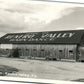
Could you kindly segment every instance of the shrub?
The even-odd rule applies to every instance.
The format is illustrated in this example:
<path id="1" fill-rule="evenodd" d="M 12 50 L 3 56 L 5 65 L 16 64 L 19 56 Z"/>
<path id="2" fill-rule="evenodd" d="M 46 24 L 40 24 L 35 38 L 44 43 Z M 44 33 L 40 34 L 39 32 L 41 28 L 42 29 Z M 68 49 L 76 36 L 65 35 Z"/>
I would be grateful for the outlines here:
<path id="1" fill-rule="evenodd" d="M 17 48 L 15 49 L 14 50 L 12 56 L 18 58 L 19 56 L 19 49 Z"/>

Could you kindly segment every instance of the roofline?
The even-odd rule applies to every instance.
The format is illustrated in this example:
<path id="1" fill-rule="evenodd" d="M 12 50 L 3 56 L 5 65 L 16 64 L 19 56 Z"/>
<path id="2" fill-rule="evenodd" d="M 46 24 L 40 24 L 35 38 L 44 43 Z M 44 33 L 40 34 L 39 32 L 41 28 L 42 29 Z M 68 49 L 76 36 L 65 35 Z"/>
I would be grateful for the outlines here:
<path id="1" fill-rule="evenodd" d="M 67 32 L 71 31 L 72 32 L 76 31 L 80 31 L 84 32 L 84 30 L 57 30 L 53 31 L 37 31 L 33 32 L 35 31 L 29 32 L 31 31 L 26 32 L 22 32 L 16 33 L 18 32 L 10 33 L 5 34 L 5 35 L 10 34 L 19 34 L 23 33 L 21 34 L 30 33 L 40 33 L 53 32 Z M 3 34 L 3 36 L 4 36 L 4 35 Z"/>
<path id="2" fill-rule="evenodd" d="M 56 44 L 59 45 L 57 44 L 66 45 L 70 45 L 74 44 L 75 45 L 79 45 L 79 43 L 21 43 L 17 42 L 19 43 L 0 43 L 1 44 L 46 44 L 44 45 L 49 44 L 53 44 L 51 45 Z"/>

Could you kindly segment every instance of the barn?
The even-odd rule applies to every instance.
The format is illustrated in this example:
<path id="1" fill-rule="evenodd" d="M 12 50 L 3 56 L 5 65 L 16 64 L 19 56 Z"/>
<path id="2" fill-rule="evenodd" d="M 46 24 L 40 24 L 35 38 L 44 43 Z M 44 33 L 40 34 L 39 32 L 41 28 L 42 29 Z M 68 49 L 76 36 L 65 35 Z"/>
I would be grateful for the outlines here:
<path id="1" fill-rule="evenodd" d="M 5 35 L 0 38 L 0 56 L 3 57 L 14 57 L 14 52 L 17 57 L 17 54 L 19 58 L 34 59 L 40 58 L 41 59 L 50 59 L 55 60 L 53 59 L 60 60 L 66 60 L 64 59 L 69 60 L 80 61 L 84 60 L 84 30 L 70 30 L 66 31 L 54 31 L 38 32 L 34 32 L 18 33 L 9 33 Z"/>

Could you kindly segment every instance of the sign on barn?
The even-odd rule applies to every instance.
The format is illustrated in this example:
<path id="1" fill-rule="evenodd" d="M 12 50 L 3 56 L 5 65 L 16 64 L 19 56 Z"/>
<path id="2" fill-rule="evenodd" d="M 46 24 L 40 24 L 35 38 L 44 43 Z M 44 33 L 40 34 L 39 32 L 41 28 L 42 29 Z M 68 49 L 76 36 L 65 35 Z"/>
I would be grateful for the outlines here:
<path id="1" fill-rule="evenodd" d="M 33 33 L 23 34 L 9 35 L 5 37 L 5 39 L 9 39 L 9 41 L 51 41 L 58 38 L 70 38 L 76 33 L 70 33 L 72 32 L 68 33 L 40 33 L 42 34 L 37 33 Z"/>

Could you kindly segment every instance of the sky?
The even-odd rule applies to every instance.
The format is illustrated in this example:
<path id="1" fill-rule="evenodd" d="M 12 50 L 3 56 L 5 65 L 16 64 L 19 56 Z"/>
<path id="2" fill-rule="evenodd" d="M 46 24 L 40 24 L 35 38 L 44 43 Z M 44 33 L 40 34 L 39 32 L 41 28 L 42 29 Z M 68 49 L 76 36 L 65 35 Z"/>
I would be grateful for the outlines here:
<path id="1" fill-rule="evenodd" d="M 78 4 L 66 3 L 52 2 L 44 1 L 46 2 L 42 1 L 38 1 L 24 0 L 0 0 L 0 37 L 7 33 L 16 33 L 29 32 L 33 32 L 48 31 L 52 31 L 69 30 L 75 30 L 84 29 L 84 4 Z"/>

